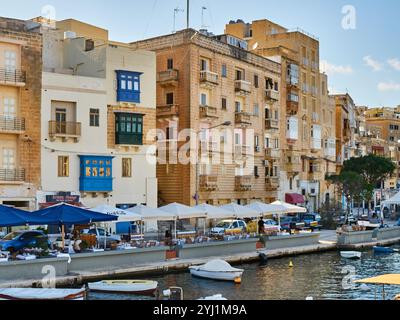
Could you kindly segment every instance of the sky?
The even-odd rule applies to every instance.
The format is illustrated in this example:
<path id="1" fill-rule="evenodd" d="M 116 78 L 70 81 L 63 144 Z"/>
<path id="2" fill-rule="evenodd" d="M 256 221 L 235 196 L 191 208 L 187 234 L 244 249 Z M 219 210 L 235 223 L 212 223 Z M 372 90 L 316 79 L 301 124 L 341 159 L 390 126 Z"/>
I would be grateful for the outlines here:
<path id="1" fill-rule="evenodd" d="M 232 20 L 242 19 L 246 22 L 262 19 L 269 19 L 289 29 L 300 28 L 318 37 L 320 42 L 320 53 L 321 67 L 329 76 L 330 93 L 349 93 L 357 105 L 394 107 L 400 104 L 400 43 L 399 39 L 400 29 L 400 1 L 396 0 L 260 0 L 191 0 L 191 27 L 198 29 L 203 25 L 207 26 L 208 30 L 216 34 L 223 34 L 225 24 Z M 59 20 L 73 18 L 108 29 L 112 40 L 128 42 L 170 33 L 174 30 L 174 8 L 186 9 L 186 0 L 29 0 L 0 0 L 0 16 L 27 19 L 42 15 Z M 175 31 L 186 27 L 186 12 L 177 11 Z"/>

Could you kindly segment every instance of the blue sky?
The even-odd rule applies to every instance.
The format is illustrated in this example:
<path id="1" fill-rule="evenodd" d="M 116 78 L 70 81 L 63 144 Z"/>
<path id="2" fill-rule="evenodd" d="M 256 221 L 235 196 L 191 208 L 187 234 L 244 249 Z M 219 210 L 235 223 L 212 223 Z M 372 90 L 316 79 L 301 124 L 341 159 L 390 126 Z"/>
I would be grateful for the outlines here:
<path id="1" fill-rule="evenodd" d="M 204 23 L 215 34 L 223 33 L 225 23 L 232 19 L 242 19 L 248 21 L 267 18 L 288 28 L 299 27 L 317 36 L 320 40 L 321 60 L 329 76 L 329 85 L 332 93 L 349 92 L 358 105 L 379 106 L 393 106 L 400 105 L 400 44 L 399 40 L 400 28 L 398 21 L 400 17 L 400 2 L 396 0 L 282 0 L 278 1 L 264 0 L 191 0 L 191 26 L 199 29 L 201 25 L 201 7 L 205 5 Z M 10 1 L 0 0 L 0 16 L 27 19 L 48 13 L 49 5 L 55 7 L 55 19 L 75 18 L 109 29 L 112 40 L 125 41 L 133 41 L 172 32 L 173 26 L 173 11 L 177 6 L 185 10 L 186 0 L 79 0 L 16 0 Z M 355 10 L 356 24 L 355 29 L 344 29 L 341 24 L 344 17 L 342 10 L 345 5 L 353 6 Z M 175 27 L 180 30 L 186 26 L 186 13 L 178 13 Z"/>

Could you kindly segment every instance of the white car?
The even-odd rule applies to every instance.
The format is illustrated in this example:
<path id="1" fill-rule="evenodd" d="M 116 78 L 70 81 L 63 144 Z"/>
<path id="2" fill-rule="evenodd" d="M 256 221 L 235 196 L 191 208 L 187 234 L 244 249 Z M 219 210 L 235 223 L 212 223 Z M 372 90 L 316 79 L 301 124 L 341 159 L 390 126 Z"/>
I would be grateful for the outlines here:
<path id="1" fill-rule="evenodd" d="M 220 222 L 217 225 L 211 229 L 210 233 L 214 236 L 222 236 L 226 234 L 238 234 L 246 231 L 247 230 L 247 226 L 245 222 L 241 220 L 224 220 Z"/>
<path id="2" fill-rule="evenodd" d="M 281 227 L 279 226 L 277 222 L 271 219 L 264 219 L 264 231 L 268 231 L 279 232 L 281 231 Z"/>

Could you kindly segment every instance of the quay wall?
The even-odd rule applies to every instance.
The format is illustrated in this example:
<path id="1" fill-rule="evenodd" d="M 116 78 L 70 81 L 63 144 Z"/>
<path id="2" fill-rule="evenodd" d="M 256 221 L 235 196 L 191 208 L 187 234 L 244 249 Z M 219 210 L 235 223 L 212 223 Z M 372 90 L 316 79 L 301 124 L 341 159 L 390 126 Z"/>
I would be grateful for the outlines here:
<path id="1" fill-rule="evenodd" d="M 289 236 L 270 236 L 262 237 L 261 239 L 264 244 L 266 249 L 272 249 L 289 248 L 303 246 L 318 244 L 319 242 L 320 233 L 312 233 L 308 234 L 301 234 Z"/>

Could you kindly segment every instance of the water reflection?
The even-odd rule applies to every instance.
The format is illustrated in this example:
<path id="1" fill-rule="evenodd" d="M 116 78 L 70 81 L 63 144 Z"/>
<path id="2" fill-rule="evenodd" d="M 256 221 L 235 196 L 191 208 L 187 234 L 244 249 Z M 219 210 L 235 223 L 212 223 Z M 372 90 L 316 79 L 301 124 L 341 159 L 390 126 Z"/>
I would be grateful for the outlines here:
<path id="1" fill-rule="evenodd" d="M 185 299 L 195 299 L 216 294 L 221 294 L 229 300 L 304 300 L 310 296 L 316 300 L 334 299 L 373 300 L 375 296 L 375 286 L 370 286 L 371 291 L 363 291 L 358 284 L 354 290 L 343 289 L 342 283 L 345 276 L 352 277 L 348 270 L 354 270 L 357 279 L 388 273 L 400 273 L 400 254 L 382 255 L 374 255 L 371 250 L 364 252 L 361 260 L 349 260 L 341 258 L 339 252 L 331 252 L 319 254 L 304 255 L 290 258 L 272 259 L 264 266 L 257 264 L 246 264 L 239 267 L 245 269 L 241 285 L 237 285 L 227 282 L 217 282 L 212 280 L 193 278 L 189 272 L 152 277 L 148 280 L 155 280 L 159 282 L 161 290 L 174 286 L 183 287 Z M 150 298 L 125 295 L 114 295 L 91 293 L 89 299 L 141 300 Z M 387 298 L 391 298 L 400 293 L 400 287 L 385 287 Z M 378 299 L 381 299 L 381 287 L 377 286 Z M 289 268 L 290 260 L 294 263 L 294 268 Z M 343 269 L 348 271 L 342 273 Z"/>

